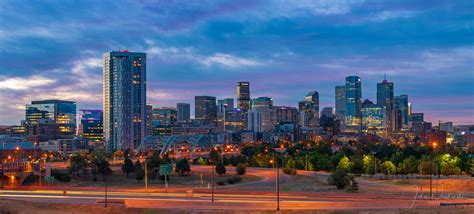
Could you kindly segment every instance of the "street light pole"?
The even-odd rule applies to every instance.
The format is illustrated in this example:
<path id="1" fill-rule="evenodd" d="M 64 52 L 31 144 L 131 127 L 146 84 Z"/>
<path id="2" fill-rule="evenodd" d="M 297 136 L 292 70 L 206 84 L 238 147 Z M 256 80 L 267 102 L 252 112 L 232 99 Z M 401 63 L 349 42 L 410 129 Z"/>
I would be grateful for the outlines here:
<path id="1" fill-rule="evenodd" d="M 215 168 L 214 170 L 215 165 L 212 165 L 211 168 L 211 175 L 212 173 L 211 182 L 212 189 L 211 192 L 211 201 L 214 202 L 214 174 Z"/>
<path id="2" fill-rule="evenodd" d="M 277 181 L 277 211 L 281 210 L 280 209 L 279 191 L 279 168 L 278 161 L 275 161 L 276 167 L 277 173 L 276 171 Z"/>
<path id="3" fill-rule="evenodd" d="M 108 172 L 106 168 L 105 177 L 105 197 L 104 206 L 107 207 L 107 186 L 108 188 L 107 183 L 107 176 Z"/>

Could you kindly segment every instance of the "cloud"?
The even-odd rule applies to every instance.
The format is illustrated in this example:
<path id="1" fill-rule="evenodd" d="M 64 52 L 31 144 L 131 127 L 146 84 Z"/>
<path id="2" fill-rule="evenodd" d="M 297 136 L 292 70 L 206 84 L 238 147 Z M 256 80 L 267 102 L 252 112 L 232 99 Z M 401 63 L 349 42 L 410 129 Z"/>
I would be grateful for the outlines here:
<path id="1" fill-rule="evenodd" d="M 0 88 L 4 89 L 17 90 L 26 90 L 31 89 L 35 87 L 47 86 L 50 85 L 56 81 L 42 76 L 33 75 L 35 76 L 23 77 L 14 77 L 0 76 Z"/>
<path id="2" fill-rule="evenodd" d="M 394 19 L 405 18 L 410 18 L 416 15 L 416 12 L 403 10 L 398 10 L 389 11 L 391 10 L 386 10 L 374 14 L 373 16 L 369 16 L 369 20 L 377 22 L 381 22 Z"/>
<path id="3" fill-rule="evenodd" d="M 211 66 L 216 64 L 234 68 L 248 66 L 258 66 L 264 64 L 254 59 L 250 59 L 242 58 L 238 57 L 227 54 L 218 53 L 213 55 L 212 56 L 206 57 L 201 61 L 202 63 L 203 64 L 207 66 Z"/>

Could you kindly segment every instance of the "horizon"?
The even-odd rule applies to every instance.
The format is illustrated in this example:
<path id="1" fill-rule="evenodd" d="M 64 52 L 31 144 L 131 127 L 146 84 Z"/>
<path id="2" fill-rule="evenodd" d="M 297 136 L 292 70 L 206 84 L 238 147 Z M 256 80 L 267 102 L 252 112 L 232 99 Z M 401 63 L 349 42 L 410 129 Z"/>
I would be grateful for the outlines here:
<path id="1" fill-rule="evenodd" d="M 376 86 L 387 74 L 387 80 L 394 83 L 395 96 L 406 94 L 416 113 L 425 113 L 425 120 L 435 123 L 439 120 L 456 124 L 474 124 L 474 55 L 472 13 L 474 6 L 467 1 L 446 3 L 420 0 L 417 4 L 391 1 L 374 4 L 363 2 L 341 2 L 329 5 L 321 1 L 303 1 L 292 4 L 276 1 L 236 2 L 200 4 L 188 4 L 181 2 L 148 4 L 144 2 L 117 2 L 98 2 L 80 5 L 69 2 L 42 2 L 0 2 L 0 20 L 10 20 L 0 23 L 0 47 L 3 54 L 0 58 L 0 86 L 1 90 L 0 125 L 17 125 L 24 118 L 25 106 L 34 100 L 55 99 L 75 101 L 78 109 L 102 109 L 102 53 L 119 49 L 147 53 L 147 102 L 156 107 L 175 107 L 178 102 L 191 103 L 191 115 L 194 115 L 194 96 L 203 95 L 235 99 L 235 85 L 237 81 L 249 81 L 251 98 L 266 96 L 273 98 L 274 104 L 295 107 L 309 91 L 318 90 L 320 97 L 320 109 L 334 106 L 334 86 L 343 85 L 345 76 L 357 75 L 362 79 L 362 98 L 376 101 Z M 120 19 L 126 14 L 142 14 L 134 19 Z M 25 13 L 14 12 L 17 7 L 22 7 Z"/>

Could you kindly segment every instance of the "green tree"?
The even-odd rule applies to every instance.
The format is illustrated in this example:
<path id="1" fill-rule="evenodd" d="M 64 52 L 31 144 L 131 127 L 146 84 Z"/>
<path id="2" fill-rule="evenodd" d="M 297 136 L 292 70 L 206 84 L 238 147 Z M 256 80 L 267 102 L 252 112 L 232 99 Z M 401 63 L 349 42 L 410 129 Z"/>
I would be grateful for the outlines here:
<path id="1" fill-rule="evenodd" d="M 135 167 L 132 160 L 130 158 L 126 157 L 125 156 L 124 162 L 122 166 L 122 170 L 125 174 L 126 173 L 127 178 L 129 177 L 129 173 L 133 172 L 135 171 Z"/>
<path id="2" fill-rule="evenodd" d="M 216 168 L 215 169 L 216 173 L 220 175 L 218 176 L 220 176 L 226 173 L 226 169 L 224 165 L 223 164 L 219 162 L 219 163 L 216 164 Z"/>
<path id="3" fill-rule="evenodd" d="M 182 159 L 178 161 L 176 165 L 175 171 L 181 176 L 183 176 L 191 171 L 190 166 L 188 162 L 188 160 L 184 159 Z"/>
<path id="4" fill-rule="evenodd" d="M 345 171 L 346 172 L 351 172 L 353 165 L 353 164 L 349 159 L 347 156 L 343 156 L 345 157 L 341 158 L 337 166 L 338 169 L 341 169 Z"/>
<path id="5" fill-rule="evenodd" d="M 349 185 L 351 181 L 351 177 L 343 170 L 344 169 L 338 168 L 328 177 L 328 183 L 331 185 L 335 185 L 338 189 L 342 189 Z"/>
<path id="6" fill-rule="evenodd" d="M 364 163 L 362 157 L 358 156 L 352 156 L 352 165 L 351 172 L 355 174 L 360 174 L 364 172 Z"/>
<path id="7" fill-rule="evenodd" d="M 206 160 L 204 157 L 199 157 L 198 161 L 198 165 L 205 166 L 203 165 L 207 165 Z"/>
<path id="8" fill-rule="evenodd" d="M 80 171 L 82 170 L 83 171 L 87 165 L 87 162 L 84 156 L 83 157 L 80 153 L 76 153 L 70 157 L 70 169 L 74 177 L 74 175 L 76 175 L 78 176 Z"/>
<path id="9" fill-rule="evenodd" d="M 363 165 L 364 171 L 367 175 L 368 174 L 374 175 L 375 173 L 375 159 L 373 155 L 364 155 L 363 160 Z"/>
<path id="10" fill-rule="evenodd" d="M 384 161 L 382 165 L 381 166 L 381 170 L 385 177 L 389 176 L 387 175 L 392 175 L 396 174 L 396 166 L 390 161 Z"/>
<path id="11" fill-rule="evenodd" d="M 244 175 L 246 172 L 246 164 L 242 163 L 239 163 L 236 167 L 236 173 L 239 175 Z"/>
<path id="12" fill-rule="evenodd" d="M 423 175 L 429 175 L 436 174 L 436 163 L 434 161 L 424 158 L 421 162 L 421 171 Z"/>
<path id="13" fill-rule="evenodd" d="M 418 170 L 418 163 L 415 157 L 413 156 L 411 156 L 403 160 L 404 167 L 405 167 L 408 174 L 412 174 L 420 172 Z"/>
<path id="14" fill-rule="evenodd" d="M 144 173 L 145 175 L 144 170 L 143 168 L 140 168 L 136 170 L 136 174 L 135 179 L 139 181 L 142 181 L 144 178 Z"/>

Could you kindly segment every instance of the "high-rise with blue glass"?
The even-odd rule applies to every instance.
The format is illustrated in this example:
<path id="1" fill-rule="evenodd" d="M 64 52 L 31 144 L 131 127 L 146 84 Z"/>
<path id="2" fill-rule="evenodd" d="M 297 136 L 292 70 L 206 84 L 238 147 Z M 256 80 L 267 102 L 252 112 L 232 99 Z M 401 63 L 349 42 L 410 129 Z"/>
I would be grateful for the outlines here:
<path id="1" fill-rule="evenodd" d="M 350 132 L 359 132 L 361 123 L 361 110 L 362 104 L 361 100 L 362 98 L 361 81 L 360 77 L 356 76 L 346 76 L 345 87 L 345 130 L 343 131 Z"/>
<path id="2" fill-rule="evenodd" d="M 146 130 L 146 53 L 130 52 L 126 51 L 115 51 L 104 53 L 103 58 L 104 62 L 103 73 L 104 80 L 103 91 L 104 125 L 104 136 L 108 150 L 113 151 L 119 149 L 133 149 L 137 147 L 145 136 Z"/>
<path id="3" fill-rule="evenodd" d="M 72 135 L 76 134 L 76 129 L 77 125 L 76 120 L 76 102 L 71 101 L 57 100 L 41 100 L 39 101 L 32 101 L 31 104 L 26 105 L 26 126 L 32 126 L 37 125 L 43 121 L 47 120 L 58 125 L 60 135 Z"/>
<path id="4" fill-rule="evenodd" d="M 82 112 L 81 121 L 82 137 L 90 141 L 94 142 L 98 142 L 102 140 L 103 138 L 103 111 L 98 109 L 85 109 L 83 110 L 79 110 Z"/>

